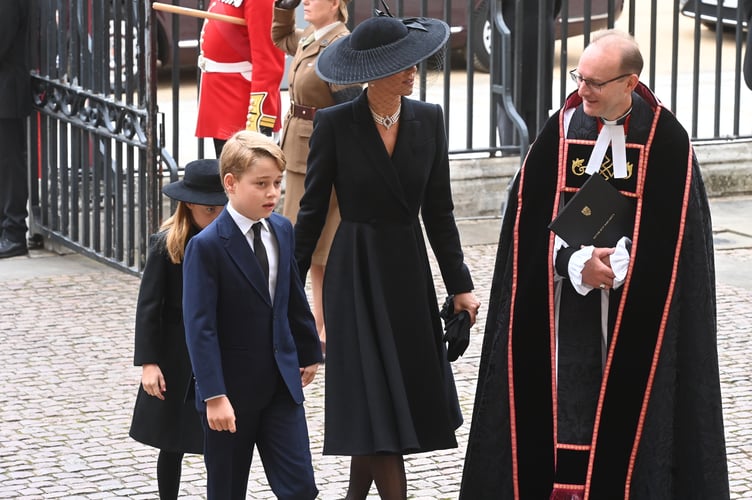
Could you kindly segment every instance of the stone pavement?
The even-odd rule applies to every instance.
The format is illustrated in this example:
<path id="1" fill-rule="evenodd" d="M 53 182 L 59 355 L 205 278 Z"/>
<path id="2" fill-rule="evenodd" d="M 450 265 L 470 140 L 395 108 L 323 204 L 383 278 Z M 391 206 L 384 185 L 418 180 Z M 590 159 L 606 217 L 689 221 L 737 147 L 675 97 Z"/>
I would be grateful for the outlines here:
<path id="1" fill-rule="evenodd" d="M 133 327 L 138 278 L 73 254 L 61 256 L 37 249 L 30 256 L 0 260 L 0 378 L 4 383 L 0 396 L 0 498 L 46 499 L 57 498 L 74 499 L 157 498 L 155 473 L 156 451 L 130 439 L 127 434 L 141 370 L 132 366 Z M 712 199 L 716 246 L 719 348 L 732 499 L 752 499 L 752 329 L 752 203 L 752 198 Z M 416 499 L 455 499 L 458 493 L 483 333 L 476 325 L 470 348 L 453 366 L 466 422 L 458 431 L 459 449 L 412 456 L 407 459 L 409 497 Z M 324 366 L 313 385 L 306 389 L 308 420 L 320 499 L 343 498 L 348 474 L 347 459 L 322 456 Z M 499 226 L 499 219 L 468 219 L 460 222 L 466 253 L 481 300 L 487 305 Z M 205 474 L 200 456 L 188 456 L 184 462 L 181 498 L 204 498 Z M 271 498 L 259 461 L 255 459 L 247 498 Z M 477 325 L 486 323 L 482 308 Z M 437 292 L 443 295 L 443 287 L 437 283 Z"/>

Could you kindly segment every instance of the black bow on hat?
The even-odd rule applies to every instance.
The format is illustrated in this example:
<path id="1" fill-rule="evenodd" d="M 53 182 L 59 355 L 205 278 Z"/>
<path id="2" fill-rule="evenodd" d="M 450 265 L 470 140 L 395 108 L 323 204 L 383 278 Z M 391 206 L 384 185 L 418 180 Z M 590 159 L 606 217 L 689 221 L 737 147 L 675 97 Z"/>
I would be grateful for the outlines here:
<path id="1" fill-rule="evenodd" d="M 447 42 L 450 32 L 447 24 L 439 19 L 417 17 L 403 19 L 391 17 L 377 11 L 377 15 L 361 22 L 349 36 L 338 39 L 319 55 L 316 64 L 316 72 L 326 82 L 342 85 L 375 81 L 396 74 L 420 63 L 440 50 Z"/>

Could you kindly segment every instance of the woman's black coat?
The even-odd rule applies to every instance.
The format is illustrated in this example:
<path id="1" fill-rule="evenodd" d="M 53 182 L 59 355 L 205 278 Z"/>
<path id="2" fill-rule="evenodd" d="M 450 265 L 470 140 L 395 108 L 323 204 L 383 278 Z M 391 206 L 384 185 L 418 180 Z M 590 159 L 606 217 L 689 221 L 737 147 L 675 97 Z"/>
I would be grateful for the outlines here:
<path id="1" fill-rule="evenodd" d="M 149 363 L 157 363 L 164 374 L 167 389 L 163 400 L 150 396 L 139 386 L 130 432 L 130 436 L 136 440 L 163 450 L 199 454 L 203 452 L 203 432 L 199 415 L 195 407 L 192 369 L 186 345 L 182 314 L 182 264 L 171 263 L 165 246 L 166 231 L 151 236 L 149 254 L 144 270 L 138 298 L 136 316 L 134 365 L 139 366 Z"/>
<path id="2" fill-rule="evenodd" d="M 296 256 L 304 274 L 325 219 L 332 187 L 336 188 L 342 218 L 329 255 L 324 282 L 324 306 L 327 335 L 327 350 L 324 454 L 351 455 L 418 452 L 457 447 L 454 431 L 462 422 L 454 382 L 443 341 L 436 294 L 423 233 L 424 227 L 449 294 L 471 291 L 474 286 L 465 263 L 453 214 L 446 139 L 440 106 L 403 98 L 397 141 L 391 157 L 386 151 L 369 110 L 366 91 L 352 102 L 317 111 L 308 162 L 305 193 L 302 199 L 296 225 Z"/>

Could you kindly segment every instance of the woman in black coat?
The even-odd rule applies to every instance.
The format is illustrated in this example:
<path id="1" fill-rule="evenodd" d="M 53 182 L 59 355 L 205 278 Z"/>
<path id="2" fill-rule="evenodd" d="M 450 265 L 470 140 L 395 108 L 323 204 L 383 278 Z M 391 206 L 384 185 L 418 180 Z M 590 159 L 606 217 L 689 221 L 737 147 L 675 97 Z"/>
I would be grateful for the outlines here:
<path id="1" fill-rule="evenodd" d="M 162 224 L 160 232 L 151 236 L 149 254 L 144 270 L 138 298 L 136 315 L 134 364 L 142 367 L 142 380 L 138 392 L 130 432 L 131 438 L 160 450 L 157 466 L 158 487 L 161 500 L 177 499 L 183 453 L 201 454 L 203 450 L 203 432 L 200 417 L 195 407 L 193 377 L 186 345 L 182 314 L 182 262 L 185 248 L 190 238 L 206 226 L 219 215 L 226 201 L 216 160 L 197 160 L 187 164 L 183 180 L 164 186 L 163 193 L 178 201 L 175 213 Z"/>
<path id="2" fill-rule="evenodd" d="M 457 447 L 454 431 L 463 422 L 444 343 L 435 290 L 419 213 L 437 260 L 448 292 L 455 295 L 455 310 L 467 310 L 473 323 L 479 306 L 463 255 L 453 214 L 446 138 L 441 107 L 405 98 L 412 93 L 417 64 L 444 46 L 449 34 L 447 24 L 433 19 L 402 20 L 384 16 L 365 20 L 349 36 L 334 42 L 318 57 L 317 70 L 323 80 L 342 85 L 368 81 L 368 88 L 353 101 L 316 111 L 304 191 L 296 226 L 296 256 L 304 276 L 327 214 L 332 187 L 336 188 L 342 218 L 331 249 L 324 279 L 324 311 L 328 337 L 327 350 L 324 454 L 352 456 L 347 499 L 365 499 L 373 481 L 383 499 L 402 499 L 407 496 L 403 454 Z"/>

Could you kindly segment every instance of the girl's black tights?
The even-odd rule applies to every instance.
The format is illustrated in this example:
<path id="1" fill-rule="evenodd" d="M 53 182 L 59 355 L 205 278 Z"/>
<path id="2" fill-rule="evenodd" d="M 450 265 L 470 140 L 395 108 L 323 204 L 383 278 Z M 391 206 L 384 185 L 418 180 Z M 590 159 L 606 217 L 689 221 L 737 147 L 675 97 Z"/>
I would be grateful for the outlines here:
<path id="1" fill-rule="evenodd" d="M 159 454 L 157 464 L 157 476 L 159 496 L 160 500 L 176 500 L 178 497 L 182 463 L 184 454 L 181 452 L 171 452 L 162 450 Z"/>

